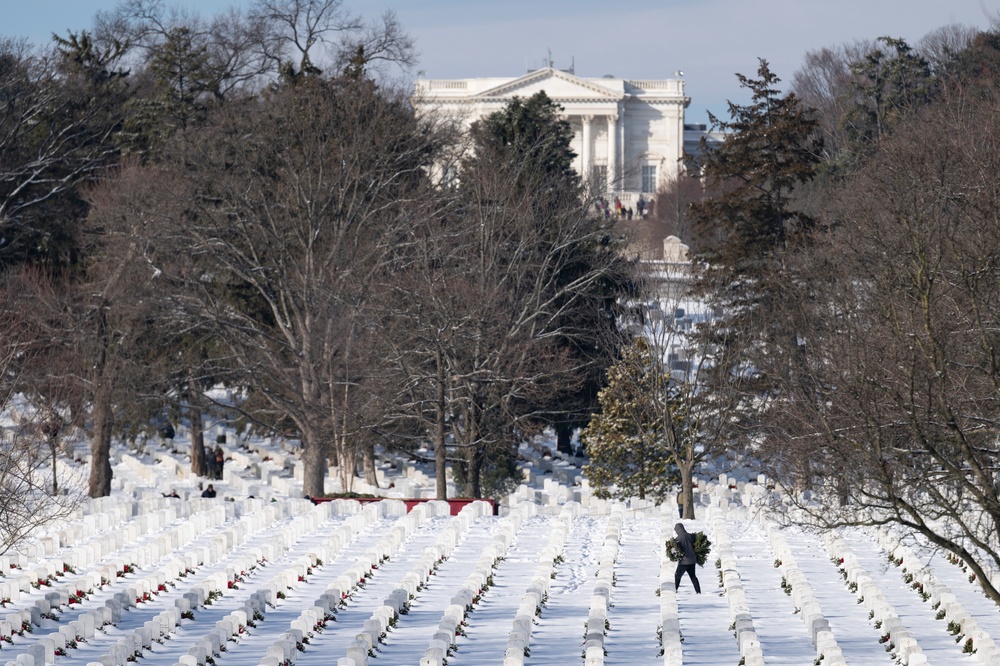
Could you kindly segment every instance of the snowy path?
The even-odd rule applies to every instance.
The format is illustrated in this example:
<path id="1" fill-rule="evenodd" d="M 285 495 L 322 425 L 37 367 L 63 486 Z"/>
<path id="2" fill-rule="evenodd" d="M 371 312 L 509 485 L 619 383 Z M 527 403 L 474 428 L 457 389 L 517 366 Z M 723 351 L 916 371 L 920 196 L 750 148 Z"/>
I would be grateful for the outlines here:
<path id="1" fill-rule="evenodd" d="M 683 663 L 687 666 L 719 666 L 725 664 L 738 664 L 741 660 L 739 649 L 733 634 L 729 629 L 731 623 L 729 606 L 720 586 L 714 555 L 710 553 L 706 566 L 697 568 L 697 573 L 703 594 L 696 595 L 686 575 L 677 593 L 678 613 L 683 641 Z M 698 531 L 710 532 L 702 520 L 686 521 L 686 529 L 692 534 Z"/>
<path id="2" fill-rule="evenodd" d="M 857 603 L 857 595 L 849 590 L 837 567 L 832 563 L 825 547 L 820 538 L 813 534 L 807 533 L 798 528 L 788 528 L 784 533 L 802 572 L 806 575 L 821 606 L 846 660 L 852 666 L 884 666 L 887 657 L 878 641 L 880 633 L 868 619 L 867 611 L 864 606 Z"/>
<path id="3" fill-rule="evenodd" d="M 410 666 L 416 662 L 427 647 L 442 614 L 451 602 L 452 597 L 474 568 L 481 552 L 491 541 L 496 521 L 494 517 L 484 517 L 474 523 L 448 559 L 440 564 L 435 575 L 430 577 L 426 586 L 411 602 L 409 612 L 399 617 L 396 628 L 389 633 L 378 657 L 378 666 Z"/>
<path id="4" fill-rule="evenodd" d="M 527 662 L 532 666 L 563 666 L 582 649 L 582 634 L 593 592 L 593 583 L 597 568 L 597 560 L 607 523 L 607 519 L 584 516 L 575 519 L 564 547 L 564 562 L 556 567 L 556 579 L 552 582 L 547 603 L 532 636 L 531 655 Z"/>
<path id="5" fill-rule="evenodd" d="M 858 561 L 880 587 L 887 601 L 893 605 L 901 621 L 917 640 L 929 663 L 935 666 L 967 665 L 976 662 L 972 656 L 962 653 L 962 648 L 948 632 L 946 623 L 935 619 L 936 613 L 929 602 L 922 602 L 918 594 L 904 583 L 901 569 L 890 564 L 886 555 L 870 537 L 855 530 L 847 530 L 842 533 L 845 540 L 858 557 Z"/>
<path id="6" fill-rule="evenodd" d="M 605 644 L 607 652 L 605 665 L 653 664 L 663 661 L 658 655 L 660 647 L 657 635 L 659 620 L 659 599 L 656 593 L 658 587 L 656 583 L 660 564 L 659 519 L 647 517 L 627 517 L 623 522 L 621 543 L 615 567 L 616 585 L 612 588 L 611 602 L 613 606 L 608 613 L 609 628 Z"/>
<path id="7" fill-rule="evenodd" d="M 544 516 L 532 516 L 525 519 L 505 558 L 498 564 L 493 574 L 493 586 L 483 594 L 481 601 L 467 617 L 468 624 L 467 636 L 456 640 L 457 652 L 448 662 L 450 666 L 477 666 L 503 663 L 508 635 L 521 598 L 535 570 L 541 550 L 547 542 L 552 518 Z"/>

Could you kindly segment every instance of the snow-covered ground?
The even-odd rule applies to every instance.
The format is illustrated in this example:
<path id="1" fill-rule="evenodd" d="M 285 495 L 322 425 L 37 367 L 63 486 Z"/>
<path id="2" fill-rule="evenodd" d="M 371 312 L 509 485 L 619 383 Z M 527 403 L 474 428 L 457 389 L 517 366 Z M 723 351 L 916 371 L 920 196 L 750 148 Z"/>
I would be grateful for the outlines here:
<path id="1" fill-rule="evenodd" d="M 425 666 L 613 664 L 778 665 L 999 664 L 1000 613 L 960 568 L 931 549 L 888 532 L 821 535 L 776 526 L 754 500 L 765 491 L 753 484 L 700 480 L 696 520 L 687 521 L 688 532 L 705 531 L 715 545 L 706 567 L 698 569 L 702 595 L 685 578 L 675 593 L 672 563 L 665 560 L 663 541 L 673 534 L 677 508 L 605 502 L 591 497 L 578 467 L 525 448 L 525 483 L 496 516 L 481 502 L 452 517 L 445 503 L 427 502 L 409 513 L 398 499 L 368 504 L 342 500 L 315 506 L 302 498 L 295 453 L 270 440 L 228 445 L 229 462 L 216 499 L 201 498 L 187 467 L 181 433 L 176 443 L 150 442 L 143 451 L 116 450 L 114 495 L 81 504 L 70 518 L 38 534 L 18 552 L 1 556 L 0 663 L 29 664 L 253 665 Z M 380 469 L 383 485 L 399 496 L 432 496 L 433 481 L 419 464 L 385 458 Z M 162 497 L 175 488 L 182 499 Z"/>

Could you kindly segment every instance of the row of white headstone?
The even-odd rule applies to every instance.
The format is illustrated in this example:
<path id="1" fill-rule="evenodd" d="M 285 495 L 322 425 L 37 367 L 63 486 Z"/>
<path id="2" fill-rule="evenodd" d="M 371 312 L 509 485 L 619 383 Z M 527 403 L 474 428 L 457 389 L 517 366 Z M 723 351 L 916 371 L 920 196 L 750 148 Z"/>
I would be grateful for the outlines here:
<path id="1" fill-rule="evenodd" d="M 960 637 L 971 640 L 977 661 L 988 666 L 1000 666 L 1000 649 L 987 631 L 967 611 L 950 588 L 940 582 L 929 567 L 924 565 L 911 548 L 903 544 L 896 534 L 885 528 L 880 528 L 873 531 L 873 535 L 879 544 L 907 574 L 913 575 L 912 584 L 919 583 L 923 592 L 929 596 L 928 601 L 944 612 L 944 620 L 954 623 L 960 627 Z"/>
<path id="2" fill-rule="evenodd" d="M 552 525 L 550 535 L 546 545 L 542 550 L 535 571 L 522 596 L 509 633 L 505 651 L 503 666 L 524 666 L 526 656 L 529 650 L 535 619 L 540 612 L 547 599 L 557 562 L 563 553 L 566 540 L 574 519 L 582 512 L 582 507 L 577 503 L 569 503 L 564 505 L 558 517 Z"/>
<path id="3" fill-rule="evenodd" d="M 728 507 L 714 505 L 706 508 L 708 522 L 711 530 L 713 555 L 718 558 L 721 568 L 723 590 L 728 602 L 730 617 L 735 633 L 742 661 L 747 666 L 763 666 L 764 662 L 760 642 L 753 623 L 753 619 L 733 551 L 727 523 Z M 671 665 L 681 663 L 673 660 Z"/>
<path id="4" fill-rule="evenodd" d="M 678 606 L 674 580 L 675 563 L 667 557 L 666 542 L 673 537 L 676 521 L 669 503 L 662 508 L 659 534 L 661 547 L 660 558 L 659 588 L 660 604 L 660 642 L 664 660 L 664 666 L 682 666 L 682 645 Z"/>
<path id="5" fill-rule="evenodd" d="M 175 600 L 175 606 L 168 610 L 176 620 L 166 633 L 176 630 L 184 613 L 202 608 L 213 595 L 224 595 L 241 574 L 263 563 L 281 558 L 297 539 L 322 527 L 337 510 L 357 511 L 359 507 L 344 504 L 316 507 L 304 502 L 293 502 L 283 509 L 258 502 L 255 511 L 243 515 L 237 522 L 217 531 L 211 543 L 218 547 L 208 560 L 201 557 L 196 566 L 226 562 L 226 570 L 207 575 Z M 202 636 L 176 664 L 180 666 L 202 666 L 221 654 L 226 643 L 237 635 L 256 614 L 262 614 L 269 598 L 272 602 L 277 589 L 290 582 L 287 575 L 278 582 L 270 581 L 243 606 L 218 621 L 211 631 Z M 151 646 L 147 623 L 142 627 L 130 632 L 95 663 L 105 666 L 125 666 L 118 649 L 123 642 L 135 650 L 126 657 L 138 657 L 142 648 Z M 245 549 L 239 548 L 254 534 L 265 530 L 287 517 L 292 517 L 278 532 L 261 543 Z M 125 608 L 131 607 L 130 600 L 139 593 L 131 586 L 121 598 Z M 296 579 L 309 568 L 302 562 L 296 562 L 291 569 Z"/>
<path id="6" fill-rule="evenodd" d="M 770 493 L 762 485 L 748 484 L 745 490 L 745 503 L 755 508 L 755 516 L 767 530 L 772 550 L 779 561 L 780 570 L 791 587 L 791 594 L 801 611 L 800 615 L 810 632 L 818 654 L 822 656 L 824 664 L 846 664 L 843 654 L 824 616 L 804 574 L 797 566 L 795 558 L 781 530 L 769 516 L 771 510 Z M 832 561 L 837 562 L 845 574 L 845 583 L 856 589 L 871 617 L 888 637 L 896 657 L 902 665 L 915 666 L 928 663 L 913 635 L 903 624 L 893 606 L 888 602 L 882 589 L 860 564 L 846 541 L 837 532 L 825 532 L 823 538 Z"/>
<path id="7" fill-rule="evenodd" d="M 40 626 L 43 615 L 51 618 L 54 610 L 65 610 L 82 607 L 86 602 L 80 595 L 88 595 L 103 584 L 115 582 L 127 566 L 135 563 L 137 552 L 144 553 L 145 549 L 122 551 L 122 547 L 134 546 L 140 538 L 148 538 L 150 533 L 145 529 L 135 529 L 136 519 L 130 519 L 92 543 L 82 545 L 68 552 L 64 550 L 47 559 L 26 563 L 27 570 L 37 577 L 45 590 L 43 598 L 33 600 L 26 594 L 22 600 L 21 593 L 31 593 L 31 586 L 23 587 L 25 575 L 0 582 L 0 590 L 12 604 L 20 604 L 25 615 L 33 625 Z M 103 618 L 109 611 L 113 616 L 98 626 L 117 620 L 122 608 L 159 592 L 162 586 L 175 580 L 191 563 L 181 558 L 173 558 L 162 566 L 142 577 L 129 581 L 130 586 L 120 593 L 121 597 L 107 602 L 108 611 L 97 609 Z M 72 640 L 88 638 L 82 631 L 91 624 L 85 619 L 91 611 L 83 611 L 78 614 L 63 613 L 58 619 L 65 625 L 59 629 Z M 214 511 L 201 516 L 204 520 L 193 520 L 194 525 L 181 527 L 182 537 L 173 534 L 162 538 L 169 542 L 172 538 L 195 537 L 198 523 L 222 524 L 218 512 Z M 89 566 L 91 570 L 81 574 L 73 574 L 42 579 L 42 572 Z M 9 638 L 8 627 L 0 622 L 0 636 Z M 173 552 L 172 546 L 162 549 L 161 557 Z M 80 520 L 77 527 L 85 526 L 92 521 Z M 66 629 L 75 625 L 72 618 L 80 621 L 75 630 Z M 107 511 L 115 517 L 122 518 L 122 513 Z M 25 556 L 18 556 L 18 560 L 25 561 Z"/>
<path id="8" fill-rule="evenodd" d="M 312 607 L 304 610 L 290 625 L 287 631 L 278 636 L 260 660 L 260 666 L 277 666 L 284 663 L 293 663 L 296 651 L 326 620 L 334 615 L 341 601 L 354 592 L 384 562 L 396 554 L 409 536 L 429 519 L 448 509 L 431 503 L 419 506 L 408 514 L 402 501 L 389 500 L 367 504 L 361 514 L 363 521 L 342 525 L 335 541 L 328 540 L 321 547 L 310 552 L 304 564 L 321 559 L 328 561 L 341 552 L 354 534 L 381 517 L 397 517 L 396 521 L 378 543 L 357 556 L 352 564 L 328 586 Z M 368 652 L 378 641 L 381 630 L 370 630 L 366 622 L 366 631 L 356 637 L 347 653 L 356 664 L 367 663 Z M 297 581 L 305 580 L 304 574 L 292 566 L 275 583 L 291 590 Z M 357 656 L 358 651 L 363 653 L 363 660 Z M 373 637 L 369 631 L 379 631 Z M 383 619 L 388 624 L 389 618 Z"/>
<path id="9" fill-rule="evenodd" d="M 485 502 L 471 502 L 455 515 L 438 535 L 433 545 L 426 548 L 413 566 L 399 581 L 380 606 L 373 611 L 369 620 L 365 621 L 363 631 L 355 637 L 345 656 L 338 659 L 337 666 L 367 666 L 369 652 L 382 641 L 392 625 L 408 607 L 410 601 L 416 597 L 442 562 L 447 560 L 474 522 L 484 516 L 491 514 L 491 506 Z M 423 511 L 437 515 L 449 515 L 450 509 L 447 503 L 434 501 L 418 505 L 410 512 Z"/>
<path id="10" fill-rule="evenodd" d="M 965 609 L 949 588 L 939 582 L 930 567 L 925 566 L 913 550 L 902 543 L 897 534 L 883 527 L 870 531 L 878 544 L 904 571 L 912 576 L 911 585 L 921 585 L 915 592 L 927 594 L 929 602 L 944 611 L 944 619 L 961 627 L 961 636 L 971 639 L 977 660 L 989 666 L 1000 666 L 1000 649 L 991 637 Z M 869 575 L 845 540 L 835 532 L 826 532 L 823 538 L 832 559 L 838 562 L 845 575 L 845 581 L 859 594 L 859 600 L 869 612 L 872 620 L 878 623 L 899 662 L 908 666 L 926 665 L 928 659 L 923 653 L 916 638 L 901 621 L 893 605 L 889 603 L 878 582 Z M 770 524 L 768 528 L 773 547 L 781 560 L 784 573 L 786 561 L 795 561 L 778 544 L 785 541 L 776 525 Z M 819 641 L 826 639 L 828 646 L 823 647 L 817 642 L 817 650 L 824 654 L 824 665 L 831 655 L 841 657 L 841 652 L 826 630 L 816 634 Z M 756 500 L 764 495 L 757 485 L 750 499 L 760 510 L 758 515 L 766 516 L 768 503 Z M 794 595 L 804 582 L 804 576 L 795 576 L 797 582 L 792 581 Z"/>
<path id="11" fill-rule="evenodd" d="M 765 504 L 756 514 L 757 518 L 764 526 L 767 532 L 772 551 L 779 563 L 778 567 L 791 589 L 791 596 L 799 611 L 798 615 L 804 623 L 816 650 L 817 658 L 821 657 L 824 666 L 846 666 L 847 663 L 818 601 L 806 576 L 801 570 L 784 535 L 776 523 L 768 518 L 768 511 Z"/>
<path id="12" fill-rule="evenodd" d="M 419 662 L 419 666 L 444 666 L 455 641 L 456 635 L 466 616 L 478 602 L 482 594 L 490 585 L 494 569 L 506 554 L 526 518 L 536 514 L 536 507 L 532 504 L 522 504 L 512 509 L 508 515 L 502 519 L 497 527 L 490 544 L 482 550 L 473 571 L 469 574 L 456 593 L 452 596 L 450 605 L 446 608 L 439 622 L 436 630 Z"/>
<path id="13" fill-rule="evenodd" d="M 599 556 L 597 573 L 585 626 L 584 655 L 584 666 L 603 666 L 605 662 L 605 639 L 608 626 L 608 616 L 615 579 L 614 570 L 618 555 L 625 512 L 625 508 L 620 504 L 614 504 L 608 520 L 605 536 Z"/>
<path id="14" fill-rule="evenodd" d="M 764 527 L 779 570 L 791 589 L 790 593 L 815 647 L 817 656 L 830 666 L 843 665 L 847 663 L 806 575 L 802 572 L 783 532 L 771 516 L 772 493 L 781 492 L 768 490 L 766 480 L 759 478 L 760 483 L 748 483 L 739 488 L 739 499 L 743 507 L 753 507 L 753 516 Z M 919 664 L 926 663 L 917 643 L 899 620 L 898 616 L 875 581 L 861 568 L 846 542 L 835 533 L 829 532 L 823 536 L 832 560 L 849 562 L 847 583 L 865 587 L 866 607 L 875 613 L 874 618 L 883 623 L 883 628 L 894 642 L 897 656 L 903 664 Z"/>
<path id="15" fill-rule="evenodd" d="M 869 611 L 871 619 L 876 622 L 894 647 L 901 663 L 911 666 L 928 663 L 914 637 L 900 619 L 893 605 L 889 602 L 877 581 L 872 578 L 860 563 L 854 552 L 843 538 L 838 534 L 830 532 L 824 535 L 830 557 L 840 563 L 839 567 L 846 572 L 845 583 L 856 591 L 865 609 Z"/>
<path id="16" fill-rule="evenodd" d="M 160 630 L 148 623 L 119 642 L 102 657 L 101 661 L 110 664 L 123 663 L 122 655 L 133 656 L 164 633 L 175 629 L 184 612 L 203 604 L 210 593 L 225 590 L 238 570 L 269 558 L 276 558 L 284 549 L 284 536 L 275 536 L 240 556 L 233 551 L 252 534 L 268 528 L 277 521 L 313 506 L 306 502 L 293 502 L 282 505 L 251 502 L 242 517 L 235 523 L 224 524 L 220 521 L 189 520 L 185 525 L 204 530 L 210 540 L 206 546 L 192 547 L 189 539 L 178 543 L 189 546 L 183 554 L 175 554 L 166 562 L 138 562 L 143 566 L 160 564 L 155 570 L 127 580 L 127 587 L 105 603 L 105 608 L 84 611 L 74 620 L 66 613 L 59 617 L 59 632 L 78 640 L 89 638 L 87 615 L 101 612 L 105 624 L 119 621 L 123 610 L 131 608 L 177 584 L 179 578 L 200 566 L 226 561 L 228 565 L 226 572 L 211 575 L 174 601 L 176 606 L 157 619 Z M 50 601 L 50 608 L 63 610 L 67 603 L 64 589 L 56 600 L 56 592 L 47 593 L 45 600 L 35 600 L 35 607 Z M 219 507 L 191 515 L 192 520 L 203 517 L 225 518 L 225 511 Z M 136 551 L 130 551 L 123 556 L 112 553 L 112 560 L 124 559 L 130 564 L 136 564 Z M 108 582 L 115 581 L 121 571 L 112 569 Z M 154 539 L 170 538 L 154 532 L 147 538 Z M 296 531 L 296 520 L 283 529 Z M 163 525 L 168 531 L 178 529 Z M 206 538 L 204 533 L 197 538 Z"/>

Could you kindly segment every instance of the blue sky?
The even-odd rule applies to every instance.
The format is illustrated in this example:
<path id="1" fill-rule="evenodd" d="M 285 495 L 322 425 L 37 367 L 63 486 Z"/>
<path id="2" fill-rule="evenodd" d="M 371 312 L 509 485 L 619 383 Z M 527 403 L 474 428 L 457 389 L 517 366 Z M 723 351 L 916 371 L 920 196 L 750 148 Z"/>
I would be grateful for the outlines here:
<path id="1" fill-rule="evenodd" d="M 404 28 L 416 39 L 421 61 L 415 69 L 429 78 L 462 78 L 478 76 L 517 76 L 544 63 L 550 51 L 556 66 L 564 69 L 573 64 L 579 76 L 612 76 L 638 79 L 671 78 L 675 71 L 683 71 L 689 97 L 688 122 L 706 122 L 706 109 L 725 117 L 726 100 L 746 101 L 733 73 L 754 74 L 759 56 L 767 59 L 778 76 L 789 81 L 809 50 L 888 35 L 915 42 L 928 32 L 954 22 L 986 30 L 1000 11 L 999 0 L 344 0 L 348 8 L 367 17 L 376 17 L 388 8 L 394 10 Z M 26 37 L 36 43 L 47 41 L 51 32 L 88 28 L 96 11 L 115 7 L 117 0 L 1 0 L 0 34 Z M 207 16 L 241 2 L 230 0 L 177 0 L 171 4 L 188 6 Z"/>

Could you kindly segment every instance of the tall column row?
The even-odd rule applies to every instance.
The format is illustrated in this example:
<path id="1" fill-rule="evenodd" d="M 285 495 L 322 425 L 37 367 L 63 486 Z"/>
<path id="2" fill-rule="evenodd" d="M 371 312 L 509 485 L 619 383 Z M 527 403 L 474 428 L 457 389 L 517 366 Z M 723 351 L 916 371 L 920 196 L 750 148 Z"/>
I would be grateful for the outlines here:
<path id="1" fill-rule="evenodd" d="M 594 157 L 593 142 L 595 119 L 602 119 L 606 124 L 607 158 L 606 181 L 605 185 L 608 192 L 616 191 L 616 177 L 619 172 L 618 163 L 618 136 L 620 131 L 619 124 L 620 113 L 616 112 L 606 115 L 586 115 L 580 116 L 582 129 L 582 142 L 580 167 L 580 174 L 585 179 L 593 178 Z"/>

